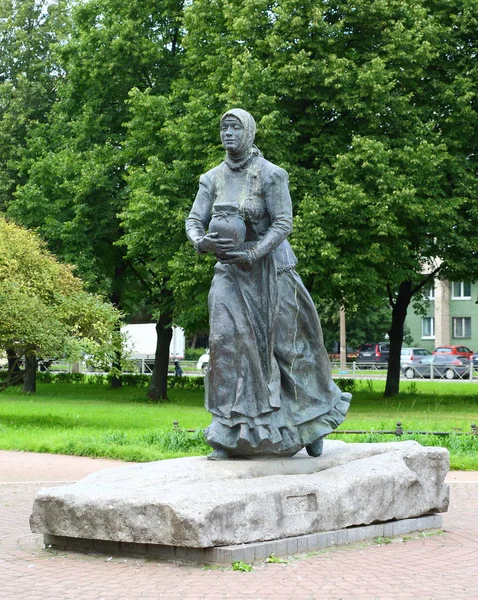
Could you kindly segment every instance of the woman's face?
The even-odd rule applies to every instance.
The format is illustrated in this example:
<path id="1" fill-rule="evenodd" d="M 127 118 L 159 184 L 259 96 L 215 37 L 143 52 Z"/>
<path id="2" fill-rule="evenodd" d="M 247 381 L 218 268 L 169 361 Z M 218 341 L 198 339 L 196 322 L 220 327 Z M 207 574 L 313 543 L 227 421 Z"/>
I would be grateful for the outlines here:
<path id="1" fill-rule="evenodd" d="M 245 133 L 245 129 L 239 120 L 232 116 L 228 116 L 222 120 L 220 127 L 220 132 L 221 140 L 226 152 L 234 154 L 240 149 L 244 139 Z"/>

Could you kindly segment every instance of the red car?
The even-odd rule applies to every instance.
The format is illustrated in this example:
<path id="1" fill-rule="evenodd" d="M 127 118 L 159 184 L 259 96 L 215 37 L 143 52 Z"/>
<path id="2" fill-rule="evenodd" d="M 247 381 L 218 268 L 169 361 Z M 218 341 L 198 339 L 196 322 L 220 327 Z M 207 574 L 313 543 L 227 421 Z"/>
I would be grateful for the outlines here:
<path id="1" fill-rule="evenodd" d="M 452 346 L 442 346 L 435 348 L 433 354 L 450 354 L 460 356 L 464 356 L 470 360 L 474 352 L 465 346 L 454 345 Z"/>

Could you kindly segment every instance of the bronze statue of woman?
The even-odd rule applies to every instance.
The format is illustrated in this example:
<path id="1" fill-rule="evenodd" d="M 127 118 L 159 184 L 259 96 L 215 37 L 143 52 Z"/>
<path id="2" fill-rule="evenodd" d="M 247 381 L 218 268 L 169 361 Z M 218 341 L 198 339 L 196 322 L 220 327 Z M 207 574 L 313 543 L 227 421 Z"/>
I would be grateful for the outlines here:
<path id="1" fill-rule="evenodd" d="M 208 457 L 215 460 L 251 456 L 292 456 L 305 447 L 311 457 L 322 454 L 323 438 L 343 421 L 350 404 L 351 395 L 340 391 L 332 378 L 329 359 L 324 346 L 319 318 L 312 300 L 295 269 L 297 260 L 287 239 L 292 230 L 292 208 L 286 171 L 266 160 L 254 143 L 256 127 L 254 119 L 248 112 L 236 108 L 225 113 L 220 120 L 220 135 L 226 154 L 225 161 L 201 176 L 199 190 L 186 223 L 187 236 L 199 253 L 213 252 L 217 258 L 209 296 L 210 352 L 205 404 L 213 419 L 205 433 L 208 444 L 215 450 Z"/>

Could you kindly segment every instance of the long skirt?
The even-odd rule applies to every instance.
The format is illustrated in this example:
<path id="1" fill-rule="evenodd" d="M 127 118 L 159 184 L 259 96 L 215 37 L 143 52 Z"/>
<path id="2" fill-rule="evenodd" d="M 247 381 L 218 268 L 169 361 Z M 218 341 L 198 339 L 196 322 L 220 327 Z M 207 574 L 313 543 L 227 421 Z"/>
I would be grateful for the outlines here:
<path id="1" fill-rule="evenodd" d="M 206 408 L 212 415 L 212 422 L 206 430 L 206 440 L 214 449 L 223 449 L 231 456 L 242 457 L 262 455 L 291 456 L 306 446 L 330 433 L 344 420 L 350 404 L 332 379 L 329 359 L 324 346 L 319 318 L 311 297 L 294 269 L 277 273 L 274 258 L 269 255 L 250 266 L 217 264 L 209 296 L 210 328 L 210 353 L 208 373 L 206 377 Z"/>

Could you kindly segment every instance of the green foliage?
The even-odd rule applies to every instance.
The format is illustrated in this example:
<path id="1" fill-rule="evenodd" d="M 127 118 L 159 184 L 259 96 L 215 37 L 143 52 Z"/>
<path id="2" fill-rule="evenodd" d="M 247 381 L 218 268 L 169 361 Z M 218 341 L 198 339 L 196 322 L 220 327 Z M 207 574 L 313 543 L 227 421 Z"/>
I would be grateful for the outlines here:
<path id="1" fill-rule="evenodd" d="M 60 258 L 75 264 L 91 290 L 102 291 L 130 314 L 140 310 L 178 322 L 191 332 L 207 328 L 206 302 L 213 260 L 197 256 L 184 239 L 183 224 L 195 192 L 199 175 L 222 160 L 217 123 L 223 110 L 240 105 L 254 114 L 258 125 L 258 143 L 267 158 L 289 170 L 296 220 L 292 241 L 299 260 L 299 271 L 331 322 L 324 319 L 327 340 L 336 340 L 334 318 L 339 304 L 345 304 L 351 328 L 350 345 L 362 343 L 361 332 L 369 332 L 369 341 L 383 330 L 387 320 L 378 308 L 387 300 L 392 307 L 390 337 L 396 357 L 406 309 L 426 281 L 425 265 L 442 277 L 460 279 L 478 276 L 476 146 L 477 124 L 476 0 L 360 0 L 356 2 L 236 0 L 155 1 L 99 0 L 72 1 L 0 0 L 0 143 L 0 202 L 18 222 L 37 228 Z M 398 359 L 391 358 L 391 393 L 398 391 Z M 361 319 L 364 308 L 375 318 Z"/>
<path id="2" fill-rule="evenodd" d="M 36 381 L 39 383 L 51 383 L 55 381 L 56 379 L 55 374 L 52 373 L 48 371 L 41 371 L 36 373 Z"/>
<path id="3" fill-rule="evenodd" d="M 347 347 L 355 350 L 365 342 L 385 340 L 390 328 L 392 314 L 390 305 L 386 298 L 381 298 L 381 303 L 372 310 L 366 306 L 358 306 L 351 309 L 346 313 L 346 327 Z M 339 315 L 339 305 L 337 301 L 332 301 L 316 290 L 312 295 L 319 312 L 324 338 L 324 344 L 329 352 L 336 352 L 339 345 L 340 334 Z M 314 288 L 314 280 L 304 282 Z"/>
<path id="4" fill-rule="evenodd" d="M 172 110 L 163 131 L 174 140 L 177 162 L 162 165 L 171 181 L 179 181 L 179 174 L 199 174 L 221 158 L 217 137 L 218 116 L 229 106 L 239 105 L 253 113 L 258 123 L 258 143 L 267 158 L 288 169 L 296 216 L 293 243 L 299 259 L 299 270 L 313 292 L 338 306 L 343 302 L 349 313 L 382 305 L 385 297 L 392 306 L 390 336 L 396 357 L 402 334 L 407 305 L 429 276 L 422 273 L 425 265 L 443 276 L 478 274 L 476 196 L 478 191 L 476 177 L 476 95 L 470 90 L 478 75 L 472 39 L 477 20 L 473 4 L 459 0 L 452 2 L 375 1 L 362 0 L 352 6 L 347 2 L 290 2 L 275 4 L 245 0 L 233 3 L 197 0 L 185 9 L 185 53 L 182 75 L 173 90 L 174 103 L 183 109 Z M 184 298 L 184 310 L 190 318 L 189 298 L 202 298 L 207 271 L 185 252 L 175 258 L 176 271 L 171 283 L 178 298 Z M 398 385 L 399 359 L 393 359 L 389 375 Z M 188 266 L 182 272 L 179 261 Z"/>
<path id="5" fill-rule="evenodd" d="M 355 391 L 356 387 L 356 380 L 351 378 L 340 377 L 340 378 L 335 379 L 335 381 L 339 387 L 342 392 L 348 392 L 352 393 Z"/>
<path id="6" fill-rule="evenodd" d="M 145 387 L 149 384 L 150 376 L 145 374 L 141 374 L 135 373 L 136 374 L 126 373 L 122 373 L 122 384 L 126 386 Z M 102 376 L 109 380 L 111 376 Z"/>
<path id="7" fill-rule="evenodd" d="M 167 0 L 158 4 L 155 0 L 133 3 L 127 0 L 88 0 L 78 3 L 70 0 L 63 41 L 56 45 L 54 54 L 59 73 L 55 82 L 56 100 L 40 122 L 31 127 L 20 167 L 21 182 L 8 209 L 9 215 L 24 225 L 37 228 L 52 249 L 64 260 L 73 264 L 90 289 L 103 294 L 130 316 L 142 312 L 158 317 L 166 314 L 166 329 L 170 324 L 171 304 L 162 268 L 155 271 L 145 258 L 147 251 L 125 255 L 121 216 L 135 190 L 127 182 L 127 171 L 142 167 L 146 162 L 144 155 L 127 143 L 129 112 L 127 101 L 130 93 L 152 90 L 155 95 L 167 94 L 180 66 L 179 61 L 183 0 Z M 154 139 L 155 124 L 150 122 L 153 126 L 147 134 Z M 163 343 L 162 352 L 167 354 L 168 348 Z"/>
<path id="8" fill-rule="evenodd" d="M 390 538 L 386 537 L 376 537 L 378 538 L 374 538 L 375 543 L 379 545 L 386 545 L 392 543 L 392 541 Z"/>
<path id="9" fill-rule="evenodd" d="M 232 563 L 232 567 L 233 571 L 249 572 L 253 571 L 253 566 L 250 564 L 246 563 L 243 561 L 236 561 Z"/>
<path id="10" fill-rule="evenodd" d="M 199 348 L 186 348 L 185 353 L 185 360 L 188 361 L 192 361 L 197 362 L 202 355 L 206 353 L 206 348 L 202 348 L 198 347 Z"/>
<path id="11" fill-rule="evenodd" d="M 64 372 L 60 372 L 55 374 L 51 373 L 40 373 L 36 376 L 40 375 L 39 380 L 45 382 L 66 383 L 70 384 L 79 383 L 85 383 L 87 376 L 82 373 Z"/>
<path id="12" fill-rule="evenodd" d="M 284 560 L 278 557 L 273 553 L 267 558 L 266 558 L 265 562 L 268 563 L 287 564 L 288 560 Z"/>
<path id="13" fill-rule="evenodd" d="M 73 275 L 71 267 L 60 263 L 47 250 L 35 234 L 10 223 L 0 216 L 0 348 L 13 349 L 18 357 L 29 355 L 40 357 L 63 356 L 76 361 L 85 353 L 102 360 L 110 361 L 120 341 L 115 334 L 120 316 L 114 308 L 99 297 L 86 292 L 81 281 Z"/>
<path id="14" fill-rule="evenodd" d="M 25 182 L 21 172 L 21 162 L 30 131 L 37 123 L 45 121 L 46 115 L 55 99 L 55 87 L 58 74 L 52 51 L 54 44 L 61 39 L 66 16 L 66 2 L 62 0 L 0 0 L 0 145 L 2 149 L 0 156 L 0 209 L 3 210 L 13 199 L 17 186 Z"/>
<path id="15" fill-rule="evenodd" d="M 169 379 L 169 387 L 173 389 L 204 390 L 204 378 L 199 376 L 184 376 L 184 375 L 180 377 L 173 377 Z"/>
<path id="16" fill-rule="evenodd" d="M 37 381 L 40 383 L 86 383 L 92 385 L 105 385 L 111 382 L 113 374 L 94 374 L 63 372 L 41 371 L 37 373 Z M 200 376 L 173 376 L 169 378 L 169 388 L 174 389 L 200 391 L 204 391 L 204 378 Z M 148 387 L 151 376 L 146 374 L 130 373 L 124 373 L 122 376 L 122 382 L 124 386 L 131 387 Z M 3 373 L 6 377 L 7 372 L 0 372 L 0 381 Z"/>
<path id="17" fill-rule="evenodd" d="M 144 90 L 153 86 L 156 94 L 167 92 L 178 68 L 179 38 L 179 20 L 183 1 L 169 0 L 160 4 L 149 0 L 136 5 L 126 0 L 89 0 L 79 3 L 69 2 L 69 17 L 61 44 L 55 45 L 55 56 L 61 76 L 55 81 L 56 101 L 43 120 L 30 133 L 22 164 L 23 181 L 9 207 L 9 214 L 19 222 L 30 227 L 37 227 L 52 249 L 63 259 L 76 265 L 78 273 L 92 290 L 104 293 L 117 305 L 132 314 L 140 310 L 152 311 L 158 292 L 151 283 L 155 278 L 140 259 L 126 260 L 124 249 L 120 244 L 123 232 L 119 216 L 125 205 L 128 192 L 125 177 L 127 167 L 133 169 L 136 160 L 134 152 L 128 153 L 125 145 L 128 108 L 126 101 L 131 90 Z"/>

